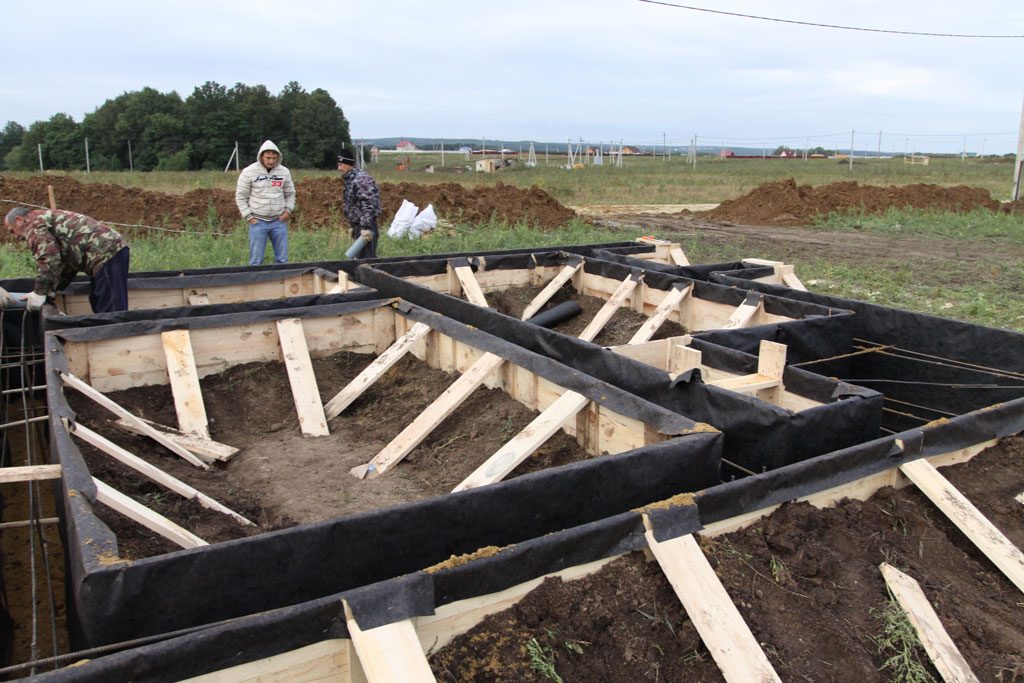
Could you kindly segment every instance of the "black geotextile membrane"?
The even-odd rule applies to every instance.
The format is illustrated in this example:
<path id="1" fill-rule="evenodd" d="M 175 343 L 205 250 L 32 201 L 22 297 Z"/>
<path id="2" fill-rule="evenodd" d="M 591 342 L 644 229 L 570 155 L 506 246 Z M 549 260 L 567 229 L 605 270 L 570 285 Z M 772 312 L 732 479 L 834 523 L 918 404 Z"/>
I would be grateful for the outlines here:
<path id="1" fill-rule="evenodd" d="M 306 318 L 351 313 L 388 302 L 336 294 L 332 302 L 310 307 L 303 298 L 280 300 L 270 308 L 187 319 L 158 319 L 166 310 L 121 313 L 125 321 L 104 325 L 57 329 L 47 334 L 48 388 L 55 458 L 63 465 L 72 641 L 76 647 L 92 646 L 293 605 L 387 580 L 484 547 L 522 543 L 557 531 L 595 522 L 683 491 L 698 490 L 718 483 L 722 436 L 665 409 L 580 372 L 458 322 L 407 304 L 401 306 L 402 314 L 482 350 L 493 352 L 559 385 L 578 392 L 622 414 L 642 420 L 654 430 L 679 437 L 614 456 L 606 456 L 522 476 L 495 485 L 128 563 L 117 562 L 116 539 L 91 511 L 96 497 L 91 476 L 60 418 L 74 419 L 56 373 L 67 370 L 60 340 L 113 339 L 183 327 L 215 327 L 294 317 Z M 366 624 L 389 623 L 394 607 L 385 599 L 358 607 Z M 471 590 L 473 583 L 466 578 L 462 585 Z M 54 323 L 67 324 L 67 316 Z"/>
<path id="2" fill-rule="evenodd" d="M 892 437 L 878 439 L 737 481 L 713 486 L 697 494 L 691 503 L 629 511 L 509 545 L 496 554 L 404 575 L 349 591 L 245 617 L 204 630 L 92 660 L 83 665 L 40 676 L 41 681 L 172 681 L 275 655 L 330 638 L 347 637 L 341 601 L 348 600 L 362 628 L 433 613 L 435 608 L 460 599 L 491 594 L 539 576 L 647 546 L 640 511 L 650 516 L 655 538 L 661 541 L 702 530 L 704 525 L 846 484 L 921 457 L 949 452 L 952 443 L 978 443 L 1024 430 L 1024 398 L 1009 403 L 897 435 L 905 444 L 900 450 Z"/>
<path id="3" fill-rule="evenodd" d="M 256 283 L 297 276 L 311 272 L 317 272 L 327 279 L 335 279 L 339 270 L 351 273 L 361 264 L 368 263 L 409 262 L 484 255 L 525 254 L 536 252 L 561 251 L 582 254 L 589 254 L 598 248 L 612 254 L 650 254 L 656 250 L 652 244 L 632 241 L 622 242 L 527 248 L 503 250 L 492 252 L 465 252 L 352 260 L 329 260 L 313 262 L 274 264 L 255 266 L 233 266 L 213 268 L 154 271 L 134 271 L 129 273 L 128 290 L 219 286 Z M 34 288 L 34 280 L 30 278 L 0 279 L 0 287 L 12 292 L 29 292 Z M 80 275 L 63 291 L 78 294 L 88 293 L 90 278 Z"/>
<path id="4" fill-rule="evenodd" d="M 810 398 L 830 403 L 795 413 L 743 394 L 705 385 L 699 380 L 670 382 L 665 372 L 597 345 L 528 324 L 511 317 L 401 279 L 406 264 L 392 263 L 360 267 L 355 279 L 381 293 L 397 296 L 450 317 L 570 366 L 670 410 L 709 424 L 724 432 L 723 462 L 731 468 L 722 472 L 727 477 L 771 469 L 878 437 L 882 403 L 880 394 L 870 389 L 839 384 L 795 369 L 787 369 L 783 382 L 805 391 Z M 839 309 L 805 305 L 776 297 L 765 297 L 765 309 L 798 319 L 770 327 L 809 325 L 818 334 L 828 334 L 830 321 L 842 329 L 850 313 Z M 738 306 L 748 295 L 747 291 L 645 272 L 647 286 L 691 284 L 709 298 L 718 297 Z M 729 363 L 721 368 L 753 373 L 758 360 L 751 356 L 741 357 L 705 346 L 710 361 Z M 640 271 L 605 262 L 585 261 L 585 269 L 621 279 L 640 275 Z M 434 262 L 438 272 L 442 272 L 446 262 Z M 568 266 L 575 262 L 576 256 L 563 259 Z M 418 269 L 430 263 L 422 260 L 414 266 Z M 490 258 L 487 265 L 498 267 Z"/>
<path id="5" fill-rule="evenodd" d="M 755 349 L 762 337 L 788 344 L 790 351 L 789 360 L 808 370 L 882 392 L 887 403 L 882 426 L 891 431 L 899 431 L 1024 397 L 1024 334 L 851 300 L 755 282 L 729 274 L 714 274 L 712 279 L 827 306 L 842 306 L 855 312 L 848 338 L 811 338 L 798 329 L 767 331 L 754 328 L 727 335 L 716 332 L 701 334 L 700 338 L 742 350 Z M 864 353 L 864 349 L 882 348 Z"/>

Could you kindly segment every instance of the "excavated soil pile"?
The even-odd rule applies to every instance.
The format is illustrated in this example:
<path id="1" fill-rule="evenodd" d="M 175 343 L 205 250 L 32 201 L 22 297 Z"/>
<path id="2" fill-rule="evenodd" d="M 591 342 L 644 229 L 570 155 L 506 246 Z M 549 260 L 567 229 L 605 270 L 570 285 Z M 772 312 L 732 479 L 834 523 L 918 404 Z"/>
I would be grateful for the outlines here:
<path id="1" fill-rule="evenodd" d="M 859 210 L 871 214 L 881 214 L 890 208 L 910 207 L 938 211 L 961 212 L 982 208 L 997 212 L 1002 207 L 985 189 L 962 186 L 945 187 L 931 184 L 916 184 L 884 187 L 861 185 L 856 182 L 838 182 L 815 187 L 807 185 L 798 186 L 792 178 L 763 184 L 739 198 L 724 202 L 717 207 L 700 215 L 708 218 L 749 225 L 794 226 L 809 224 L 817 215 L 853 210 Z M 1008 205 L 1004 210 L 1020 211 L 1021 206 Z"/>
<path id="2" fill-rule="evenodd" d="M 53 186 L 58 206 L 83 213 L 111 223 L 175 227 L 192 226 L 226 231 L 235 228 L 240 220 L 232 190 L 196 189 L 181 195 L 168 194 L 110 184 L 82 183 L 68 176 L 37 176 L 24 180 L 0 176 L 0 199 L 48 207 L 47 185 Z M 471 188 L 452 183 L 429 185 L 403 183 L 397 184 L 380 184 L 383 213 L 380 220 L 382 227 L 387 227 L 404 198 L 410 200 L 422 209 L 432 203 L 438 217 L 451 220 L 480 221 L 493 217 L 511 222 L 523 221 L 544 229 L 555 229 L 574 217 L 576 213 L 539 188 L 524 189 L 502 184 Z M 297 182 L 296 224 L 307 229 L 344 225 L 342 213 L 343 184 L 340 177 L 320 177 Z"/>

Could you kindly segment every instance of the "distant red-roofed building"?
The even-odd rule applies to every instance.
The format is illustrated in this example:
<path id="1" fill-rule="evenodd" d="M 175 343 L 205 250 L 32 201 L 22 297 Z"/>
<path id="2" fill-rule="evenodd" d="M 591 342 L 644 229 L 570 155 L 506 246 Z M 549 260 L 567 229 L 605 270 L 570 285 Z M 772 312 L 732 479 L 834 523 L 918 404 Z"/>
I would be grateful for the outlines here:
<path id="1" fill-rule="evenodd" d="M 417 150 L 415 144 L 407 140 L 403 140 L 396 144 L 396 151 L 403 152 L 409 152 Z"/>

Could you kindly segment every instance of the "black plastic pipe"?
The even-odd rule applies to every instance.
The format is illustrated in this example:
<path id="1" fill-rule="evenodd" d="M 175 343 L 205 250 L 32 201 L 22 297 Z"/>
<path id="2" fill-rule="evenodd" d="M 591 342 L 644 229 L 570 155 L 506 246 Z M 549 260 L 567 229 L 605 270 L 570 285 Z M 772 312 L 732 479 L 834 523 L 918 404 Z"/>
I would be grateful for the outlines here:
<path id="1" fill-rule="evenodd" d="M 550 329 L 557 325 L 578 315 L 582 312 L 581 306 L 577 302 L 569 300 L 557 305 L 551 308 L 541 312 L 528 319 L 526 322 Z"/>

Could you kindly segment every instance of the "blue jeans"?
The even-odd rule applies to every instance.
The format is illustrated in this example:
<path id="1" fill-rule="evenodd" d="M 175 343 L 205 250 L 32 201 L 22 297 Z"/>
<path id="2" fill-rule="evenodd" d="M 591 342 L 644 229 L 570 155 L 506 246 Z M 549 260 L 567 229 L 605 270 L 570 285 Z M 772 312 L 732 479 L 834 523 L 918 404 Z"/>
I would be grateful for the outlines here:
<path id="1" fill-rule="evenodd" d="M 263 263 L 268 236 L 271 241 L 275 263 L 288 263 L 288 239 L 287 224 L 279 220 L 268 221 L 258 220 L 258 222 L 249 226 L 249 266 L 259 265 Z"/>

